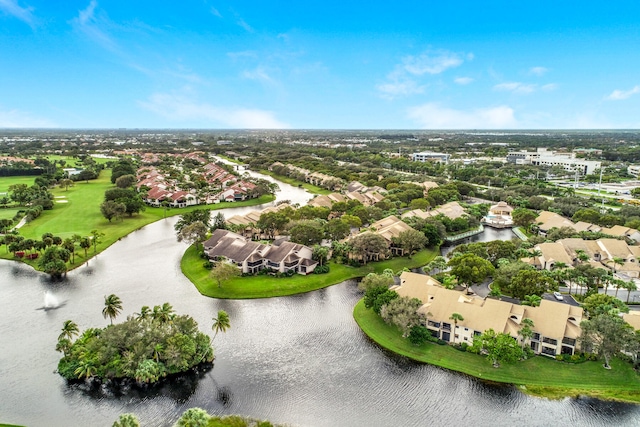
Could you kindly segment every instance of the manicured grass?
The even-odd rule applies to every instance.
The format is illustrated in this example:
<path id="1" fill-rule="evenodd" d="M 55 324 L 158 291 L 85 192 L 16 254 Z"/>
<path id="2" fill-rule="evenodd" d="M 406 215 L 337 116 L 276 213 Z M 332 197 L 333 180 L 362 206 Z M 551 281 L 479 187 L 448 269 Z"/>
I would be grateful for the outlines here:
<path id="1" fill-rule="evenodd" d="M 14 217 L 20 209 L 25 209 L 23 208 L 10 207 L 6 208 L 0 208 L 0 219 L 13 219 Z"/>
<path id="2" fill-rule="evenodd" d="M 263 174 L 271 176 L 283 182 L 291 185 L 300 187 L 306 189 L 310 193 L 314 194 L 323 195 L 331 194 L 332 191 L 304 182 L 285 176 L 279 175 L 272 172 L 268 170 L 260 170 L 259 172 Z"/>
<path id="3" fill-rule="evenodd" d="M 231 299 L 265 298 L 303 293 L 327 287 L 349 279 L 362 277 L 372 272 L 381 273 L 385 268 L 390 268 L 396 271 L 405 267 L 414 268 L 424 266 L 438 254 L 438 249 L 424 250 L 414 255 L 411 260 L 407 258 L 395 258 L 388 260 L 369 264 L 358 268 L 330 262 L 330 272 L 325 274 L 295 275 L 291 277 L 276 277 L 267 275 L 239 277 L 234 278 L 218 287 L 216 282 L 209 275 L 210 271 L 203 267 L 204 259 L 200 257 L 202 250 L 191 246 L 186 251 L 181 261 L 181 267 L 182 271 L 203 295 L 216 298 Z"/>
<path id="4" fill-rule="evenodd" d="M 20 184 L 25 184 L 28 186 L 33 186 L 36 176 L 12 176 L 8 177 L 0 177 L 0 193 L 6 193 L 9 191 L 9 187 L 13 185 Z"/>
<path id="5" fill-rule="evenodd" d="M 39 240 L 43 234 L 49 232 L 64 239 L 73 235 L 89 236 L 91 231 L 95 229 L 105 234 L 97 246 L 97 253 L 102 251 L 121 238 L 134 231 L 165 216 L 165 209 L 147 207 L 145 211 L 139 214 L 110 222 L 105 219 L 100 212 L 99 205 L 103 202 L 105 189 L 115 188 L 110 181 L 110 171 L 102 171 L 98 179 L 87 182 L 78 182 L 67 190 L 63 188 L 54 188 L 51 192 L 56 198 L 54 209 L 43 212 L 36 220 L 23 226 L 20 230 L 20 234 L 27 238 Z M 251 206 L 269 202 L 274 200 L 274 196 L 264 196 L 257 199 L 248 200 L 243 202 L 226 202 L 204 206 L 195 206 L 179 209 L 170 209 L 166 211 L 166 216 L 180 215 L 192 210 L 205 208 L 215 210 L 231 207 Z M 88 251 L 86 259 L 82 249 L 76 248 L 75 262 L 70 268 L 77 267 L 95 254 L 92 246 Z M 11 253 L 1 250 L 0 258 L 9 259 L 14 259 Z M 38 260 L 26 262 L 36 267 Z"/>
<path id="6" fill-rule="evenodd" d="M 354 318 L 365 334 L 384 348 L 418 361 L 460 372 L 485 380 L 516 385 L 524 392 L 541 397 L 556 398 L 584 395 L 606 399 L 640 403 L 640 378 L 630 364 L 617 359 L 612 360 L 612 370 L 603 369 L 602 362 L 586 362 L 579 364 L 564 363 L 542 356 L 511 364 L 503 364 L 496 369 L 485 357 L 457 350 L 450 346 L 427 343 L 421 346 L 415 346 L 402 337 L 397 327 L 387 324 L 371 310 L 365 308 L 361 299 L 354 309 Z"/>

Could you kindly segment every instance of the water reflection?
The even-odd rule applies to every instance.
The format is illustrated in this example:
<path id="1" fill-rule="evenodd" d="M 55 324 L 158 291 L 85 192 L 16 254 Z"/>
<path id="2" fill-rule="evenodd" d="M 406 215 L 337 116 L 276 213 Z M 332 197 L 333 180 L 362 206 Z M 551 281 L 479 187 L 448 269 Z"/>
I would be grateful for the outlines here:
<path id="1" fill-rule="evenodd" d="M 0 260 L 0 335 L 3 345 L 0 354 L 0 421 L 31 426 L 58 426 L 77 425 L 110 426 L 121 412 L 136 412 L 144 425 L 157 426 L 170 425 L 189 407 L 200 406 L 215 414 L 239 414 L 299 426 L 343 426 L 504 425 L 637 425 L 640 409 L 636 406 L 586 399 L 544 400 L 525 396 L 512 387 L 487 383 L 436 367 L 417 363 L 379 348 L 360 331 L 352 317 L 352 310 L 360 295 L 354 280 L 318 291 L 296 296 L 258 300 L 218 300 L 202 297 L 180 271 L 180 259 L 186 247 L 176 242 L 173 227 L 175 217 L 152 224 L 124 239 L 69 275 L 64 281 L 53 283 L 28 267 Z M 231 329 L 215 338 L 216 359 L 214 369 L 177 378 L 149 390 L 70 385 L 54 372 L 60 355 L 54 349 L 63 321 L 73 319 L 82 329 L 109 324 L 102 316 L 103 296 L 112 293 L 118 294 L 124 303 L 123 318 L 136 312 L 143 305 L 150 306 L 170 302 L 178 313 L 192 314 L 203 330 L 210 330 L 211 320 L 221 308 L 230 313 Z M 67 305 L 45 313 L 39 309 L 46 289 Z M 285 197 L 294 200 L 309 196 L 291 185 Z M 248 208 L 224 212 L 230 216 Z"/>

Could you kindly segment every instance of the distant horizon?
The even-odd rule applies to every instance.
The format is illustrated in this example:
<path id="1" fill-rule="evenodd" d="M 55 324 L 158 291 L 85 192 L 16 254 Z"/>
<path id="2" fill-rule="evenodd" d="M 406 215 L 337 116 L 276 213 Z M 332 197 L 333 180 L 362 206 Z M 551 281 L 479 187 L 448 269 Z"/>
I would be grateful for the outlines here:
<path id="1" fill-rule="evenodd" d="M 530 132 L 534 133 L 547 132 L 640 132 L 640 128 L 636 129 L 614 128 L 592 129 L 588 128 L 580 129 L 578 128 L 570 129 L 553 128 L 545 129 L 443 129 L 379 128 L 285 128 L 280 129 L 276 128 L 183 128 L 121 127 L 72 127 L 50 128 L 0 128 L 0 132 L 11 131 L 21 132 L 36 131 L 40 132 L 71 131 L 175 131 L 188 132 L 192 131 L 225 132 L 258 132 L 262 131 L 269 132 L 304 132 L 308 131 L 319 132 L 356 132 L 360 131 L 375 132 L 407 132 L 440 133 L 446 132 L 455 133 L 494 133 L 498 132 L 505 133 L 521 133 Z"/>
<path id="2" fill-rule="evenodd" d="M 526 3 L 498 0 L 489 3 L 461 1 L 445 2 L 402 1 L 394 3 L 373 0 L 364 5 L 351 2 L 275 2 L 215 0 L 187 0 L 182 3 L 110 0 L 69 0 L 61 3 L 42 0 L 0 0 L 0 53 L 4 66 L 0 68 L 0 128 L 75 129 L 301 129 L 524 130 L 640 129 L 640 50 L 631 48 L 640 44 L 637 18 L 640 14 L 640 2 L 615 2 L 609 5 L 594 1 Z"/>

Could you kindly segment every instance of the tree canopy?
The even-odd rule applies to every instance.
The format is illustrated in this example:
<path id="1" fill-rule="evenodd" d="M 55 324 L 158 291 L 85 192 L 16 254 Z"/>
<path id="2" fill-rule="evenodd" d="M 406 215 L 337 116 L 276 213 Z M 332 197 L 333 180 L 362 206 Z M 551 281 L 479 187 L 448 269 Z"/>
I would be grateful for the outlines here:
<path id="1" fill-rule="evenodd" d="M 154 309 L 158 316 L 148 315 L 128 318 L 122 323 L 111 325 L 102 329 L 90 328 L 86 330 L 73 342 L 68 345 L 59 342 L 58 348 L 64 355 L 58 365 L 58 373 L 67 379 L 90 378 L 110 379 L 131 378 L 140 383 L 154 383 L 167 375 L 186 371 L 203 362 L 212 362 L 213 352 L 209 336 L 198 331 L 198 324 L 191 316 L 170 314 L 166 316 L 160 316 L 164 308 L 157 305 Z M 171 306 L 166 304 L 167 309 L 172 311 Z"/>

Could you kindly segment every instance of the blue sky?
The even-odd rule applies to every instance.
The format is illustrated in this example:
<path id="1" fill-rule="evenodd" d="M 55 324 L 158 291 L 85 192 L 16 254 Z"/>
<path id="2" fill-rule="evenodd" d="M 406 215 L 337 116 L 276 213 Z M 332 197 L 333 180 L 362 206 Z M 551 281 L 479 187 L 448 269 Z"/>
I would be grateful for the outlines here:
<path id="1" fill-rule="evenodd" d="M 636 1 L 421 1 L 241 1 L 191 0 L 175 1 L 65 0 L 0 0 L 0 127 L 129 128 L 465 129 L 571 129 L 640 128 L 640 2 Z"/>

